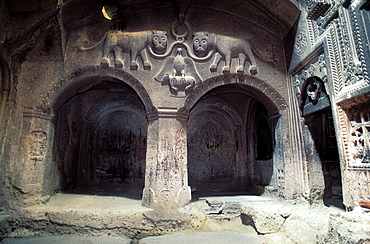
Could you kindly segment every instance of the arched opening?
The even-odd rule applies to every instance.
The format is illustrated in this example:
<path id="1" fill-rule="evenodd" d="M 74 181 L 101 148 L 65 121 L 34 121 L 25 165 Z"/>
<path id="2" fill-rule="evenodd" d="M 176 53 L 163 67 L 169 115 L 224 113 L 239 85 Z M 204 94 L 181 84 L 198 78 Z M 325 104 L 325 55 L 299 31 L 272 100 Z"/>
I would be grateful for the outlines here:
<path id="1" fill-rule="evenodd" d="M 147 123 L 144 105 L 135 91 L 129 86 L 117 80 L 99 80 L 79 88 L 79 89 L 62 102 L 59 102 L 60 106 L 54 108 L 55 118 L 54 155 L 60 174 L 62 191 L 72 193 L 124 196 L 132 198 L 140 199 L 144 181 Z"/>
<path id="2" fill-rule="evenodd" d="M 309 129 L 315 145 L 316 149 L 321 161 L 322 168 L 324 175 L 325 190 L 324 193 L 324 205 L 334 205 L 343 208 L 342 185 L 341 174 L 338 150 L 331 107 L 329 97 L 326 92 L 323 81 L 317 77 L 311 77 L 304 82 L 302 89 L 302 100 L 303 102 L 300 107 L 306 124 Z"/>
<path id="3" fill-rule="evenodd" d="M 229 84 L 212 89 L 200 98 L 190 111 L 187 127 L 188 147 L 188 163 L 189 185 L 196 190 L 198 196 L 217 195 L 255 194 L 260 195 L 264 192 L 264 187 L 269 185 L 272 177 L 272 158 L 274 143 L 273 134 L 274 120 L 270 118 L 270 113 L 264 104 L 267 100 L 256 89 L 246 85 L 234 84 Z M 259 97 L 264 101 L 259 101 Z"/>

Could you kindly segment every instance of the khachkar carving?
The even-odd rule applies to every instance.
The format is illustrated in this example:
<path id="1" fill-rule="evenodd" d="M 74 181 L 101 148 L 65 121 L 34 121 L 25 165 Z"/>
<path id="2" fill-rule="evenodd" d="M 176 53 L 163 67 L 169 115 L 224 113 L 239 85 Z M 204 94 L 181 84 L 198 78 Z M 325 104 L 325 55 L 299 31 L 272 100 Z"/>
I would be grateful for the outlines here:
<path id="1" fill-rule="evenodd" d="M 277 62 L 276 47 L 265 40 L 254 40 L 253 43 L 245 37 L 236 37 L 204 32 L 194 32 L 192 40 L 186 40 L 190 35 L 190 30 L 189 25 L 185 22 L 183 17 L 179 17 L 179 21 L 174 22 L 171 31 L 171 35 L 175 39 L 170 43 L 167 36 L 167 32 L 158 30 L 137 32 L 110 31 L 105 34 L 103 38 L 93 46 L 86 47 L 86 42 L 78 43 L 78 48 L 83 51 L 93 50 L 102 45 L 102 56 L 99 64 L 106 66 L 113 66 L 117 68 L 125 68 L 124 53 L 129 54 L 130 60 L 130 70 L 136 70 L 141 66 L 138 62 L 139 56 L 142 61 L 142 66 L 144 70 L 151 70 L 152 66 L 150 58 L 164 62 L 161 69 L 154 77 L 155 80 L 165 86 L 169 86 L 170 91 L 173 96 L 185 96 L 199 83 L 203 80 L 197 69 L 197 63 L 210 63 L 209 72 L 222 72 L 226 74 L 233 72 L 244 74 L 246 63 L 249 63 L 249 75 L 256 75 L 258 70 L 255 58 L 255 54 L 263 60 L 267 62 L 271 62 L 275 64 Z M 237 67 L 232 67 L 232 59 L 237 59 Z"/>
<path id="2" fill-rule="evenodd" d="M 357 166 L 363 163 L 370 164 L 370 121 L 365 119 L 365 113 L 361 112 L 360 111 L 359 117 L 360 115 L 359 121 L 353 120 L 355 121 L 351 121 L 351 125 L 350 130 L 352 146 L 352 154 L 354 162 Z"/>
<path id="3" fill-rule="evenodd" d="M 44 169 L 43 164 L 46 155 L 47 139 L 47 134 L 42 131 L 32 131 L 29 135 L 22 140 L 22 144 L 26 149 L 28 156 L 26 163 L 25 161 L 22 183 L 23 191 L 33 194 L 40 193 L 41 191 L 43 172 Z"/>
<path id="4" fill-rule="evenodd" d="M 36 160 L 39 158 L 37 157 L 44 157 L 46 152 L 46 143 L 47 137 L 45 132 L 38 131 L 34 131 L 28 136 L 27 141 L 27 149 L 28 153 L 31 158 L 31 159 Z"/>

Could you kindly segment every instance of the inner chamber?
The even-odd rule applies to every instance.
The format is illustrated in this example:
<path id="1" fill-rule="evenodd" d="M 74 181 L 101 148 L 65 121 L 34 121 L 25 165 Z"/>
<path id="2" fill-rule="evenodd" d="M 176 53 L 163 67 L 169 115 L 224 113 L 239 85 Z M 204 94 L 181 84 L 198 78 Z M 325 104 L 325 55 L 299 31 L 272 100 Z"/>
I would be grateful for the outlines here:
<path id="1" fill-rule="evenodd" d="M 123 196 L 140 199 L 144 182 L 147 123 L 144 106 L 137 94 L 132 88 L 120 82 L 106 81 L 98 81 L 80 89 L 71 97 L 56 111 L 55 134 L 55 157 L 61 177 L 61 188 L 62 192 L 89 194 Z"/>
<path id="2" fill-rule="evenodd" d="M 272 173 L 273 135 L 273 124 L 270 118 L 266 107 L 244 88 L 234 85 L 226 85 L 226 86 L 214 89 L 203 96 L 191 110 L 187 126 L 188 138 L 188 164 L 189 184 L 198 196 L 217 195 L 254 194 L 259 195 L 263 193 L 264 187 L 270 184 Z"/>

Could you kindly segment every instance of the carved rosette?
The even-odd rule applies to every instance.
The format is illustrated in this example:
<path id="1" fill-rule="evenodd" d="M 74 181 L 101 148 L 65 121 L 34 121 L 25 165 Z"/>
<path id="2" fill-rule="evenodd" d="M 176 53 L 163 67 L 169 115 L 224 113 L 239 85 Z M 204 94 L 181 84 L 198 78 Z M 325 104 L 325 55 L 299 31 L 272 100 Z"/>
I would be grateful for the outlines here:
<path id="1" fill-rule="evenodd" d="M 295 46 L 295 51 L 297 55 L 301 55 L 302 54 L 306 51 L 308 44 L 308 33 L 306 28 L 300 28 L 296 36 Z"/>

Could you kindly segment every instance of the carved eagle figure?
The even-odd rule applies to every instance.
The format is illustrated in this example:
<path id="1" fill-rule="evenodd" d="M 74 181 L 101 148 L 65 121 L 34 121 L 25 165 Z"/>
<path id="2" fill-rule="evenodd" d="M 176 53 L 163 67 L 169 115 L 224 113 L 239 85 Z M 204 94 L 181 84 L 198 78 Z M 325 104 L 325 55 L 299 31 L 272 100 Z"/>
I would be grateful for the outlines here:
<path id="1" fill-rule="evenodd" d="M 173 75 L 175 76 L 179 76 L 184 77 L 185 75 L 185 67 L 186 65 L 184 57 L 182 55 L 182 49 L 180 48 L 179 47 L 176 51 L 176 55 L 174 59 L 173 66 L 173 71 L 174 69 Z"/>
<path id="2" fill-rule="evenodd" d="M 164 62 L 163 66 L 161 70 L 154 78 L 157 81 L 162 83 L 162 85 L 167 85 L 168 83 L 168 77 L 171 76 L 180 76 L 178 77 L 190 76 L 195 80 L 195 84 L 196 84 L 202 81 L 202 79 L 199 75 L 196 69 L 194 62 L 191 58 L 187 57 L 184 57 L 183 54 L 184 50 L 181 48 L 177 48 L 176 51 L 176 55 L 174 56 L 167 57 Z"/>

